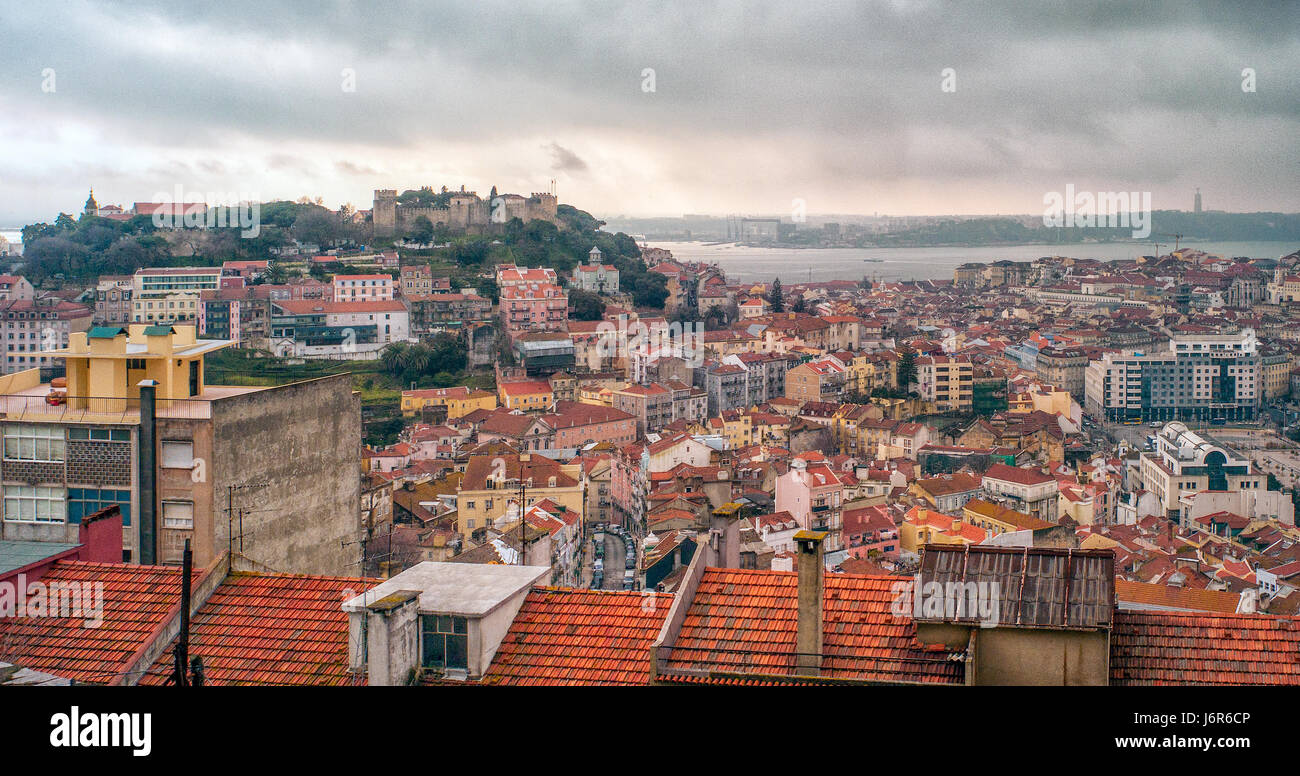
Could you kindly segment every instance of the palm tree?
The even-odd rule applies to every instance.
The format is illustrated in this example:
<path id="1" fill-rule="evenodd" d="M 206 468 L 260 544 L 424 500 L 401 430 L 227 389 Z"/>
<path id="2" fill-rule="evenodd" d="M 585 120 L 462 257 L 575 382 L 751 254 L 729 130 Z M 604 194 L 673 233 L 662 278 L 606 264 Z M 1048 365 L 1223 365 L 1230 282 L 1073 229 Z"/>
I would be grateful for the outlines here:
<path id="1" fill-rule="evenodd" d="M 427 371 L 433 360 L 433 353 L 432 349 L 424 345 L 420 344 L 408 348 L 406 367 L 411 368 L 418 372 L 423 373 Z"/>
<path id="2" fill-rule="evenodd" d="M 409 363 L 411 357 L 410 346 L 404 342 L 395 342 L 388 345 L 381 353 L 381 360 L 386 371 L 397 373 L 404 371 Z"/>

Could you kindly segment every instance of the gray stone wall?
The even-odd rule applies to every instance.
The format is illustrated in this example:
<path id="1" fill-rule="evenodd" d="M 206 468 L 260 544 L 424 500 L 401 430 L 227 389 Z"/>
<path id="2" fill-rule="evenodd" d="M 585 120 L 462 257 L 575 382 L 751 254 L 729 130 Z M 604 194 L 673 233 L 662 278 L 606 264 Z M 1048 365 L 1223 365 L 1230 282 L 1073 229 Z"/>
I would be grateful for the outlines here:
<path id="1" fill-rule="evenodd" d="M 236 492 L 235 507 L 245 509 L 242 532 L 245 558 L 233 558 L 232 567 L 246 570 L 345 575 L 359 573 L 360 467 L 361 433 L 360 398 L 353 393 L 350 374 L 343 374 L 220 399 L 212 403 L 213 438 L 211 472 L 214 501 L 223 518 L 215 521 L 216 544 L 223 547 L 229 539 L 229 523 L 224 517 L 230 485 L 264 485 Z"/>

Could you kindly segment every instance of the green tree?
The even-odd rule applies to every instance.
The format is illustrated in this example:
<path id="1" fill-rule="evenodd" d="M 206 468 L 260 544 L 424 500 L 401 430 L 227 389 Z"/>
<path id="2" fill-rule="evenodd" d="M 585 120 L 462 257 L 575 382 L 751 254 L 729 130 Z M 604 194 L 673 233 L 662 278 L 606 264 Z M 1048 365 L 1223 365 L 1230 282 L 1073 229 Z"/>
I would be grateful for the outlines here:
<path id="1" fill-rule="evenodd" d="M 414 242 L 422 245 L 430 243 L 434 236 L 434 226 L 427 216 L 421 215 L 416 218 L 412 226 L 405 235 L 408 241 Z"/>
<path id="2" fill-rule="evenodd" d="M 633 284 L 632 293 L 634 304 L 639 307 L 650 308 L 661 310 L 669 294 L 666 284 L 666 279 L 658 273 L 645 273 L 636 278 Z"/>
<path id="3" fill-rule="evenodd" d="M 596 321 L 601 320 L 606 306 L 605 301 L 596 293 L 579 289 L 570 291 L 569 302 L 573 311 L 571 317 L 577 320 L 586 321 Z"/>
<path id="4" fill-rule="evenodd" d="M 780 279 L 778 278 L 774 280 L 768 296 L 768 301 L 771 306 L 772 312 L 777 313 L 784 312 L 785 308 L 784 295 Z"/>
<path id="5" fill-rule="evenodd" d="M 916 379 L 915 355 L 915 351 L 910 348 L 904 348 L 900 353 L 900 358 L 898 368 L 898 386 L 901 391 L 907 391 L 909 385 Z"/>
<path id="6" fill-rule="evenodd" d="M 312 207 L 299 215 L 295 220 L 291 229 L 293 236 L 300 241 L 324 247 L 336 239 L 339 233 L 338 223 L 333 213 L 322 207 Z"/>

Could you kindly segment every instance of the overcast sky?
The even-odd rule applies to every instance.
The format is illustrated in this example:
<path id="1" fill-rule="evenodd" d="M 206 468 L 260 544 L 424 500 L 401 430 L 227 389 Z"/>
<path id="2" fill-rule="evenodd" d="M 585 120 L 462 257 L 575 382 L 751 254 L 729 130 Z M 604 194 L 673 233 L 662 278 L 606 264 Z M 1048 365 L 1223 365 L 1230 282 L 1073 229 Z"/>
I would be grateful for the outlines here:
<path id="1" fill-rule="evenodd" d="M 684 213 L 788 213 L 799 198 L 811 213 L 1039 213 L 1049 191 L 1151 191 L 1154 209 L 1190 209 L 1194 187 L 1201 187 L 1207 209 L 1300 211 L 1300 4 L 1044 3 L 707 3 L 411 2 L 208 2 L 53 3 L 0 0 L 0 225 L 11 226 L 79 210 L 92 184 L 99 202 L 128 206 L 177 190 L 224 199 L 322 196 L 327 204 L 369 207 L 373 189 L 439 185 L 529 193 L 556 183 L 560 199 L 600 215 L 680 215 Z M 1255 69 L 1255 92 L 1242 91 L 1244 68 Z M 955 70 L 955 92 L 942 91 L 944 68 Z M 345 68 L 355 73 L 355 91 L 345 91 Z M 645 69 L 654 70 L 654 91 L 646 91 Z"/>

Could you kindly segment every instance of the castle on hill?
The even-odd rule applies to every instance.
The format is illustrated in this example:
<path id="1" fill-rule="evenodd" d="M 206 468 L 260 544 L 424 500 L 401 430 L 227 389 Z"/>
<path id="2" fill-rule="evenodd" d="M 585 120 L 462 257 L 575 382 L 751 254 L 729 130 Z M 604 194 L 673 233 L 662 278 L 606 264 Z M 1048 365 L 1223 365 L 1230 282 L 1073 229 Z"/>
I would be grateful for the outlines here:
<path id="1" fill-rule="evenodd" d="M 444 186 L 441 193 L 448 194 L 446 206 L 412 206 L 399 203 L 396 189 L 374 190 L 372 216 L 374 231 L 377 236 L 400 234 L 412 227 L 420 216 L 426 216 L 435 227 L 442 225 L 449 229 L 470 232 L 481 231 L 493 224 L 503 224 L 516 217 L 525 222 L 536 219 L 543 220 L 559 225 L 556 195 L 549 193 L 533 193 L 527 197 L 516 194 L 502 194 L 493 199 L 480 198 L 474 191 L 466 191 L 463 185 L 459 191 L 449 193 Z"/>

